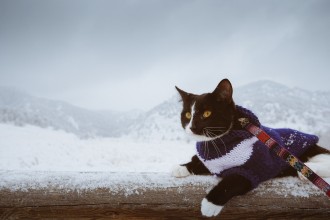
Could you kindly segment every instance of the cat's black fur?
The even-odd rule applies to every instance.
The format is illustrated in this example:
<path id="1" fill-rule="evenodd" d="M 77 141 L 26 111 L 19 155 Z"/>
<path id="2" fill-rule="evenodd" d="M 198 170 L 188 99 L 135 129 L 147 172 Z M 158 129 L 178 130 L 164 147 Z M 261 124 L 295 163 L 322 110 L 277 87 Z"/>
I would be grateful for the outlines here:
<path id="1" fill-rule="evenodd" d="M 183 109 L 181 115 L 181 119 L 182 127 L 186 127 L 189 122 L 189 120 L 185 117 L 185 113 L 190 111 L 191 105 L 193 101 L 197 103 L 196 109 L 199 109 L 195 114 L 195 118 L 194 122 L 191 127 L 194 133 L 199 135 L 203 135 L 203 128 L 208 127 L 224 127 L 229 128 L 231 124 L 234 119 L 235 109 L 235 104 L 232 99 L 232 90 L 231 86 L 227 88 L 227 85 L 220 83 L 216 89 L 212 93 L 208 93 L 200 95 L 191 94 L 183 91 L 176 87 L 182 98 L 183 104 Z M 221 112 L 221 114 L 212 114 L 209 118 L 205 119 L 201 116 L 205 110 L 209 110 L 213 112 Z"/>
<path id="2" fill-rule="evenodd" d="M 230 81 L 224 78 L 213 92 L 200 95 L 198 95 L 187 93 L 176 87 L 181 96 L 183 103 L 183 109 L 181 115 L 181 119 L 182 127 L 185 128 L 190 121 L 186 118 L 185 114 L 190 111 L 191 106 L 194 102 L 198 103 L 197 110 L 194 117 L 196 117 L 190 128 L 194 134 L 203 135 L 203 127 L 223 127 L 227 128 L 221 131 L 217 131 L 217 135 L 220 135 L 231 129 L 242 129 L 238 122 L 238 120 L 235 116 L 235 104 L 232 98 L 233 90 Z M 245 194 L 252 189 L 251 183 L 245 177 L 238 175 L 232 175 L 227 177 L 226 177 L 215 186 L 206 196 L 207 200 L 216 205 L 223 205 L 234 196 Z M 208 170 L 195 154 L 189 163 L 183 164 L 191 174 L 200 175 L 207 175 L 211 173 Z M 315 146 L 306 151 L 300 158 L 303 162 L 305 162 L 312 157 L 319 154 L 330 154 L 330 151 L 329 151 L 316 145 Z M 278 177 L 291 176 L 296 176 L 297 173 L 292 167 L 278 174 Z M 203 118 L 203 112 L 206 110 L 212 110 L 212 115 L 208 118 Z"/>

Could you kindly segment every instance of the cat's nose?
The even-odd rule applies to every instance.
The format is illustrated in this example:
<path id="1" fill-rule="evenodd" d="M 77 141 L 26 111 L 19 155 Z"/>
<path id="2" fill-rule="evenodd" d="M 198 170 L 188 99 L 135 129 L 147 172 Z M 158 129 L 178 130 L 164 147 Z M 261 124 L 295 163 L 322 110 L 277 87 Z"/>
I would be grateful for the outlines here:
<path id="1" fill-rule="evenodd" d="M 197 130 L 196 126 L 194 125 L 193 124 L 190 128 L 191 131 L 195 133 Z"/>

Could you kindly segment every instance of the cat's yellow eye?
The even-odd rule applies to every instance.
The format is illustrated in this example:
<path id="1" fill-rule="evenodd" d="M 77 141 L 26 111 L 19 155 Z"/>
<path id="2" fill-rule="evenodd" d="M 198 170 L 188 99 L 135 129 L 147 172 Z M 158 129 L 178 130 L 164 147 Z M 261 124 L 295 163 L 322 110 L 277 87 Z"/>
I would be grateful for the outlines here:
<path id="1" fill-rule="evenodd" d="M 211 111 L 204 111 L 203 116 L 204 118 L 208 118 L 211 114 Z"/>
<path id="2" fill-rule="evenodd" d="M 191 113 L 190 112 L 186 112 L 185 115 L 185 116 L 187 119 L 191 119 Z"/>

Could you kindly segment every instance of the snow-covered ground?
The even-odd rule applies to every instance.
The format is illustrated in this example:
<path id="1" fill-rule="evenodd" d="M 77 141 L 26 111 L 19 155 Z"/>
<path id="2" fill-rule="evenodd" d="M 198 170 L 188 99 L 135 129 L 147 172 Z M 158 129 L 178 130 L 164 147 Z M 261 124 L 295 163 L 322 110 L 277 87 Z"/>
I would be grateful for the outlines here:
<path id="1" fill-rule="evenodd" d="M 43 189 L 52 188 L 63 189 L 69 191 L 75 190 L 80 191 L 91 189 L 104 188 L 110 189 L 111 193 L 118 194 L 122 193 L 126 196 L 134 194 L 143 194 L 143 189 L 166 189 L 172 187 L 197 186 L 202 187 L 208 192 L 212 187 L 218 183 L 219 179 L 212 176 L 191 176 L 184 178 L 175 178 L 166 173 L 127 173 L 99 172 L 56 172 L 34 171 L 0 171 L 0 189 L 3 188 L 14 190 L 20 190 L 24 191 L 32 189 Z M 276 192 L 273 187 L 269 188 L 266 183 L 259 186 L 258 194 L 264 194 L 273 193 L 282 196 L 308 197 L 312 195 L 322 196 L 324 193 L 308 182 L 304 182 L 295 177 L 277 178 L 272 181 L 272 185 L 276 187 Z M 330 178 L 326 179 L 330 183 Z"/>
<path id="2" fill-rule="evenodd" d="M 168 173 L 176 165 L 188 162 L 195 153 L 195 149 L 194 142 L 176 141 L 163 140 L 153 141 L 136 140 L 127 137 L 113 138 L 98 137 L 96 138 L 82 139 L 73 134 L 60 130 L 56 130 L 49 128 L 42 128 L 30 125 L 18 126 L 0 123 L 0 170 L 41 171 L 81 171 L 85 172 L 94 171 L 117 172 L 157 172 Z"/>
<path id="3" fill-rule="evenodd" d="M 166 183 L 173 184 L 182 181 L 171 177 L 169 173 L 173 166 L 187 162 L 195 153 L 194 142 L 188 143 L 180 124 L 180 112 L 182 107 L 176 95 L 165 101 L 149 111 L 135 114 L 131 112 L 123 113 L 118 113 L 110 111 L 91 111 L 79 108 L 63 102 L 38 98 L 29 95 L 12 89 L 0 88 L 0 188 L 9 186 L 14 189 L 34 186 L 34 183 L 40 186 L 51 183 L 65 186 L 67 180 L 73 176 L 76 183 L 71 187 L 97 187 L 108 182 L 109 176 L 117 175 L 113 183 L 132 180 L 126 178 L 128 173 L 136 172 L 140 174 L 154 172 L 158 173 L 156 177 L 148 178 L 143 181 L 158 185 Z M 236 90 L 236 103 L 253 110 L 259 117 L 263 124 L 272 127 L 288 127 L 310 133 L 319 135 L 321 146 L 330 148 L 330 92 L 313 92 L 297 89 L 293 89 L 271 82 L 260 82 Z M 191 181 L 196 185 L 206 177 L 190 177 L 186 181 Z M 291 178 L 286 179 L 288 185 L 296 183 Z M 214 183 L 212 179 L 207 178 L 205 181 Z M 93 183 L 99 183 L 91 186 L 89 180 Z M 134 178 L 135 183 L 141 181 Z M 158 181 L 159 175 L 164 175 Z"/>
<path id="4" fill-rule="evenodd" d="M 73 134 L 70 134 L 60 130 L 46 129 L 34 126 L 28 125 L 21 127 L 8 124 L 0 124 L 0 170 L 19 170 L 42 171 L 96 171 L 119 172 L 169 172 L 174 165 L 188 161 L 194 153 L 194 144 L 176 141 L 148 142 L 136 141 L 126 138 L 104 138 L 82 139 Z"/>
<path id="5" fill-rule="evenodd" d="M 21 127 L 8 124 L 0 124 L 0 188 L 8 188 L 12 190 L 24 190 L 34 188 L 46 188 L 50 186 L 60 186 L 67 189 L 91 189 L 101 187 L 107 187 L 113 190 L 123 191 L 128 194 L 136 193 L 136 189 L 147 187 L 165 188 L 178 185 L 178 186 L 190 184 L 201 185 L 209 187 L 216 184 L 217 178 L 212 177 L 198 176 L 177 179 L 170 176 L 169 172 L 174 165 L 183 163 L 188 161 L 194 153 L 194 142 L 188 143 L 180 141 L 143 142 L 125 138 L 104 138 L 80 139 L 75 135 L 59 130 L 47 129 L 29 125 Z M 304 184 L 297 179 L 287 178 L 278 180 L 279 184 L 284 185 L 291 190 L 278 193 L 285 196 L 289 191 L 291 196 L 307 197 L 311 194 L 323 194 L 314 187 L 309 189 L 310 184 Z M 325 180 L 330 182 L 329 178 Z M 263 191 L 267 191 L 266 187 Z M 81 171 L 81 173 L 74 172 Z"/>

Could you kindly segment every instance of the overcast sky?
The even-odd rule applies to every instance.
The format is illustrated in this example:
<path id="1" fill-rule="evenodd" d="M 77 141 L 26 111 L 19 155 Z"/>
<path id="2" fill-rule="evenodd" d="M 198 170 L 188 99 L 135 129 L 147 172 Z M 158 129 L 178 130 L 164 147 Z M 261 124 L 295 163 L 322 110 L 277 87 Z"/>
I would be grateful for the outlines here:
<path id="1" fill-rule="evenodd" d="M 292 87 L 298 87 L 314 90 L 329 90 L 330 76 L 330 0 L 243 0 L 239 1 L 203 0 L 120 0 L 116 1 L 50 0 L 0 0 L 0 85 L 17 87 L 38 96 L 68 101 L 73 104 L 91 109 L 129 110 L 136 108 L 145 110 L 150 108 L 175 94 L 174 85 L 195 93 L 211 92 L 222 78 L 229 78 L 236 87 L 257 80 L 270 79 Z"/>

